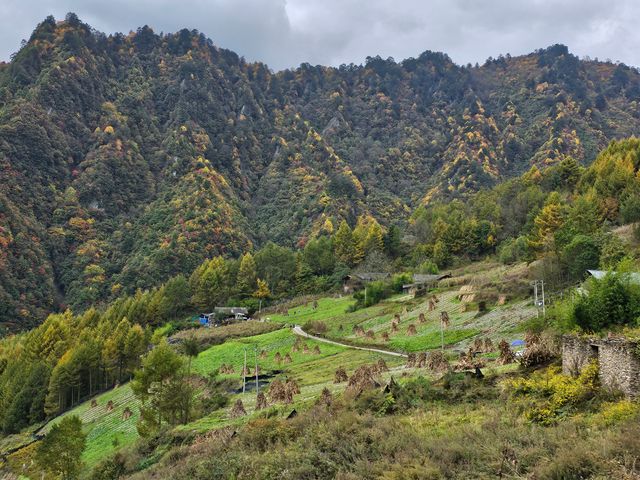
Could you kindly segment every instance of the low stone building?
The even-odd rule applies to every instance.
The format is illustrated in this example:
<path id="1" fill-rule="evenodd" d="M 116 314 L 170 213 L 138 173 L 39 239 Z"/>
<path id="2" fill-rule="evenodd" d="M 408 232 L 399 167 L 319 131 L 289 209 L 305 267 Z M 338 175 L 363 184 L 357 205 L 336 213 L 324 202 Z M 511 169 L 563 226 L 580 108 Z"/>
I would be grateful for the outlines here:
<path id="1" fill-rule="evenodd" d="M 622 391 L 628 397 L 633 398 L 640 397 L 640 351 L 636 342 L 621 338 L 600 339 L 596 338 L 583 338 L 566 334 L 563 338 L 562 365 L 564 374 L 571 375 L 577 375 L 587 363 L 593 359 L 597 359 L 599 364 L 599 379 L 602 386 Z"/>
<path id="2" fill-rule="evenodd" d="M 409 284 L 404 284 L 402 287 L 404 293 L 412 295 L 415 297 L 424 296 L 428 290 L 432 289 L 438 286 L 439 282 L 445 279 L 450 279 L 452 275 L 449 273 L 444 273 L 440 274 L 413 274 L 413 282 Z"/>

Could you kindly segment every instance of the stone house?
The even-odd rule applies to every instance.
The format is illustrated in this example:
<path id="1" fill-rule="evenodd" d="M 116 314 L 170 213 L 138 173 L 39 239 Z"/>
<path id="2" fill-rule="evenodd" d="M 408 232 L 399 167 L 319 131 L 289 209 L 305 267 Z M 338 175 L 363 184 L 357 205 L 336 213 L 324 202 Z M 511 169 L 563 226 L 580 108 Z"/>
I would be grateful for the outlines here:
<path id="1" fill-rule="evenodd" d="M 435 288 L 441 280 L 451 278 L 451 273 L 444 273 L 442 274 L 413 274 L 413 283 L 402 285 L 403 292 L 414 296 L 415 297 L 424 296 L 428 290 Z"/>
<path id="2" fill-rule="evenodd" d="M 640 351 L 638 347 L 638 342 L 631 341 L 623 338 L 609 338 L 605 339 L 591 338 L 582 338 L 572 335 L 564 335 L 562 345 L 562 363 L 563 373 L 569 375 L 577 375 L 590 360 L 597 359 L 599 364 L 599 379 L 602 386 L 619 390 L 624 393 L 627 397 L 634 398 L 640 397 Z"/>

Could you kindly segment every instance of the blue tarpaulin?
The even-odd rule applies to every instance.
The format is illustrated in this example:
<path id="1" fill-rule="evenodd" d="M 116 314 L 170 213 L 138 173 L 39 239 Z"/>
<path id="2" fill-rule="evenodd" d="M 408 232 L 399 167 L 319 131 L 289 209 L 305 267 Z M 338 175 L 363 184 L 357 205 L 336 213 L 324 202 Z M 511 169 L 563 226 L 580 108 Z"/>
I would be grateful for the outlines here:
<path id="1" fill-rule="evenodd" d="M 525 342 L 522 340 L 515 340 L 511 342 L 511 346 L 521 346 L 525 345 Z"/>

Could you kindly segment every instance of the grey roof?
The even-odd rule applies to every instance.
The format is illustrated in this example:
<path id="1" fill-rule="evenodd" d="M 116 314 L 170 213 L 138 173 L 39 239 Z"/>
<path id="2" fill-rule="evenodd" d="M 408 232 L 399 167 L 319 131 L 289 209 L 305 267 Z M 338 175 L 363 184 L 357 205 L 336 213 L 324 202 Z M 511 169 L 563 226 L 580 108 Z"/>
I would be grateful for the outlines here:
<path id="1" fill-rule="evenodd" d="M 381 280 L 389 277 L 390 275 L 389 273 L 379 272 L 365 272 L 361 273 L 354 273 L 348 277 L 354 277 L 364 281 Z"/>
<path id="2" fill-rule="evenodd" d="M 605 277 L 609 273 L 616 274 L 616 272 L 614 271 L 590 270 L 586 271 L 593 277 L 599 280 Z M 623 273 L 622 275 L 628 278 L 630 282 L 640 284 L 640 272 L 629 272 L 627 273 Z"/>
<path id="3" fill-rule="evenodd" d="M 435 282 L 441 280 L 445 278 L 450 278 L 452 274 L 448 273 L 444 274 L 443 272 L 439 274 L 414 274 L 413 277 L 414 283 L 426 283 Z"/>
<path id="4" fill-rule="evenodd" d="M 243 314 L 247 315 L 248 313 L 248 309 L 243 307 L 215 307 L 214 309 L 216 313 L 233 314 Z"/>

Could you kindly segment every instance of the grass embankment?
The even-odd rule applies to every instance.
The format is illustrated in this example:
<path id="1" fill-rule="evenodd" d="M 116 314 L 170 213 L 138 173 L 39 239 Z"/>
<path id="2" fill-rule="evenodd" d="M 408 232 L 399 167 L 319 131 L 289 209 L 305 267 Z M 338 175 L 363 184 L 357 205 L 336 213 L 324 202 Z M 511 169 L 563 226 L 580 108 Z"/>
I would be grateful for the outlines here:
<path id="1" fill-rule="evenodd" d="M 171 338 L 181 340 L 191 338 L 195 338 L 202 347 L 207 347 L 220 344 L 231 339 L 240 338 L 258 335 L 274 331 L 283 326 L 272 323 L 252 321 L 244 321 L 223 326 L 215 327 L 206 327 L 194 326 L 194 328 L 183 330 L 171 336 Z"/>

